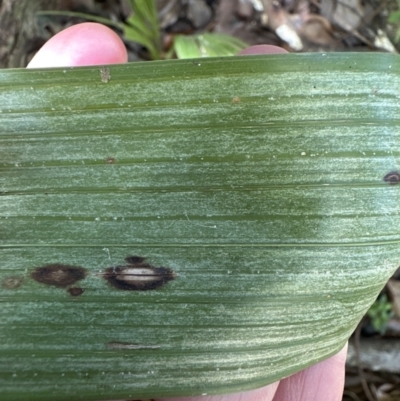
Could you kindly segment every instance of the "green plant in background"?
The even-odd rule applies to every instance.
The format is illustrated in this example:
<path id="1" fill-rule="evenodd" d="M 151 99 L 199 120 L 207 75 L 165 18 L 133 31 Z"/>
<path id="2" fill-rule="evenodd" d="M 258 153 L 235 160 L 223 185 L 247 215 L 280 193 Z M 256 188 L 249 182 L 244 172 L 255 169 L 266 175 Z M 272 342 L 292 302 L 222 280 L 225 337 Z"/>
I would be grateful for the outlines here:
<path id="1" fill-rule="evenodd" d="M 228 35 L 213 33 L 203 33 L 205 34 L 193 35 L 178 35 L 174 37 L 173 48 L 178 58 L 182 59 L 187 58 L 211 57 L 224 56 L 230 56 L 234 55 L 247 46 L 247 44 L 237 38 Z"/>
<path id="2" fill-rule="evenodd" d="M 147 48 L 149 52 L 151 59 L 157 60 L 162 58 L 161 48 L 160 33 L 157 10 L 155 0 L 147 1 L 149 0 L 129 0 L 133 13 L 127 20 L 126 23 L 121 23 L 124 37 L 128 40 L 138 43 Z"/>
<path id="3" fill-rule="evenodd" d="M 193 35 L 174 35 L 171 51 L 163 55 L 161 44 L 161 38 L 156 5 L 155 0 L 129 0 L 133 13 L 125 22 L 116 22 L 109 19 L 85 13 L 73 12 L 45 11 L 38 13 L 38 15 L 59 15 L 83 18 L 110 26 L 122 30 L 125 40 L 137 43 L 143 46 L 147 49 L 152 60 L 169 59 L 175 55 L 179 58 L 192 58 L 205 57 L 230 56 L 234 55 L 247 46 L 246 43 L 229 35 L 214 33 L 208 33 Z"/>
<path id="4" fill-rule="evenodd" d="M 373 304 L 368 311 L 367 314 L 371 321 L 373 328 L 381 334 L 384 334 L 386 330 L 388 322 L 393 315 L 392 305 L 385 294 L 381 295 Z"/>
<path id="5" fill-rule="evenodd" d="M 398 10 L 391 12 L 389 16 L 388 22 L 393 24 L 398 25 L 398 26 L 394 41 L 396 42 L 396 43 L 400 41 L 400 0 L 397 0 L 397 2 Z"/>

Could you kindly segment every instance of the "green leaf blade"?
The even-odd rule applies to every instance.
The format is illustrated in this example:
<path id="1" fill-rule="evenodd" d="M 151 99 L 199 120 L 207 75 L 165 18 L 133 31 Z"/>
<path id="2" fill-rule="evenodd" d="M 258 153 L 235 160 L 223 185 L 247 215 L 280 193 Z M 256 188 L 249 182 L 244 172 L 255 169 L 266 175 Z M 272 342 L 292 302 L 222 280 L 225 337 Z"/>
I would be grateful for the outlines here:
<path id="1" fill-rule="evenodd" d="M 400 62 L 392 55 L 326 55 L 290 55 L 145 63 L 109 67 L 110 81 L 102 82 L 99 66 L 75 69 L 0 71 L 1 238 L 0 297 L 2 304 L 0 338 L 0 385 L 3 400 L 51 400 L 144 398 L 228 393 L 263 386 L 306 367 L 339 351 L 398 264 L 400 257 L 399 185 L 383 180 L 388 173 L 399 171 L 399 107 Z M 145 291 L 124 291 L 112 286 L 106 279 L 107 269 L 127 266 L 126 256 L 146 257 L 145 264 L 171 269 L 175 277 L 157 289 Z M 66 287 L 42 284 L 31 276 L 36 268 L 55 263 L 86 268 L 86 277 L 73 285 L 84 292 L 73 297 Z"/>

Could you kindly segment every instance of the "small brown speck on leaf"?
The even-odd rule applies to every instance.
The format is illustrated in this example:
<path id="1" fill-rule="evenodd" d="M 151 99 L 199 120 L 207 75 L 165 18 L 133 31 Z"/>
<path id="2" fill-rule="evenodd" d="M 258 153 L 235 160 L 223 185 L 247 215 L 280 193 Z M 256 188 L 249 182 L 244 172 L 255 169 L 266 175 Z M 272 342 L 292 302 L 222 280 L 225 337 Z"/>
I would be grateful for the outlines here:
<path id="1" fill-rule="evenodd" d="M 84 291 L 84 289 L 79 287 L 72 287 L 67 290 L 71 296 L 75 296 L 74 297 L 82 295 Z"/>
<path id="2" fill-rule="evenodd" d="M 110 157 L 106 159 L 106 162 L 109 164 L 114 164 L 115 162 L 115 158 L 111 157 Z"/>
<path id="3" fill-rule="evenodd" d="M 162 348 L 159 345 L 145 344 L 130 343 L 122 342 L 110 342 L 106 344 L 107 348 L 112 349 L 128 349 L 133 350 L 152 349 L 158 349 Z"/>
<path id="4" fill-rule="evenodd" d="M 11 277 L 6 277 L 6 278 L 2 280 L 2 287 L 6 289 L 15 289 L 19 288 L 22 284 L 24 280 L 24 278 L 20 276 L 9 276 Z"/>
<path id="5" fill-rule="evenodd" d="M 237 96 L 235 96 L 232 100 L 233 103 L 240 103 L 240 98 Z"/>
<path id="6" fill-rule="evenodd" d="M 384 176 L 383 180 L 386 182 L 387 182 L 392 185 L 395 185 L 399 183 L 400 181 L 400 174 L 396 171 L 392 171 L 394 172 L 390 172 Z"/>
<path id="7" fill-rule="evenodd" d="M 80 267 L 58 264 L 50 264 L 42 267 L 38 267 L 31 273 L 31 277 L 35 280 L 41 283 L 58 287 L 66 287 L 75 283 L 76 282 L 85 278 L 87 274 L 86 269 Z"/>
<path id="8" fill-rule="evenodd" d="M 145 258 L 140 256 L 132 255 L 134 256 L 129 256 L 125 258 L 125 261 L 129 264 L 140 264 L 144 262 L 145 260 Z"/>

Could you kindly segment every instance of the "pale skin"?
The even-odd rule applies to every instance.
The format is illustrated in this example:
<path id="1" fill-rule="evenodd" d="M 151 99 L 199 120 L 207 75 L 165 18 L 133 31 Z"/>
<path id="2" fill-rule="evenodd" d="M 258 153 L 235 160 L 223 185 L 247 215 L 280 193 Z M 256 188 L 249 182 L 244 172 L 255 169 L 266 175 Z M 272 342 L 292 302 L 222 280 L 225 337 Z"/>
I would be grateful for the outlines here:
<path id="1" fill-rule="evenodd" d="M 170 398 L 159 399 L 155 401 L 305 401 L 342 401 L 347 345 L 337 354 L 317 364 L 280 381 L 256 390 L 220 396 L 205 396 L 174 399 Z M 48 41 L 39 51 L 29 64 L 27 68 L 58 67 L 126 63 L 128 59 L 126 48 L 117 34 L 103 25 L 92 23 L 83 23 L 69 28 L 61 32 Z M 242 51 L 240 55 L 253 54 L 268 54 L 285 53 L 285 50 L 275 46 L 265 45 L 251 47 Z"/>

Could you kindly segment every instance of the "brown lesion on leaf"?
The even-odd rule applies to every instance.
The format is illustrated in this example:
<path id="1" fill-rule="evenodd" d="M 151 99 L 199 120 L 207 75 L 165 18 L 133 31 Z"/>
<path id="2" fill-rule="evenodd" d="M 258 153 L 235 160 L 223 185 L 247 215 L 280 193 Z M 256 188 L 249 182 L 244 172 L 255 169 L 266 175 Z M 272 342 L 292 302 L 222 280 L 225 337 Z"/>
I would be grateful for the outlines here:
<path id="1" fill-rule="evenodd" d="M 394 185 L 398 184 L 400 181 L 400 173 L 396 171 L 392 171 L 385 175 L 383 179 L 384 181 L 390 183 L 388 184 Z"/>
<path id="2" fill-rule="evenodd" d="M 2 288 L 7 289 L 15 289 L 19 288 L 22 284 L 24 280 L 24 278 L 20 276 L 10 276 L 3 279 L 1 284 Z"/>
<path id="3" fill-rule="evenodd" d="M 164 267 L 156 267 L 144 262 L 146 258 L 139 256 L 129 256 L 125 259 L 128 265 L 111 267 L 106 270 L 103 276 L 113 287 L 122 290 L 133 290 L 140 291 L 153 290 L 159 288 L 166 283 L 176 277 L 170 268 Z"/>
<path id="4" fill-rule="evenodd" d="M 107 280 L 110 285 L 117 289 L 124 290 L 132 290 L 143 291 L 157 289 L 169 281 L 175 279 L 175 274 L 170 268 L 164 267 L 156 267 L 145 262 L 146 258 L 135 255 L 125 257 L 126 265 L 107 268 L 102 274 L 103 278 Z M 73 266 L 56 263 L 35 268 L 31 273 L 31 278 L 40 283 L 61 288 L 67 288 L 67 292 L 72 296 L 76 297 L 82 295 L 85 290 L 73 284 L 85 278 L 88 274 L 86 269 L 78 266 Z M 15 277 L 11 277 L 2 281 L 3 288 L 17 288 L 23 280 Z"/>
<path id="5" fill-rule="evenodd" d="M 234 98 L 233 96 L 232 102 L 235 104 L 240 103 L 241 100 L 240 97 L 236 96 Z"/>
<path id="6" fill-rule="evenodd" d="M 49 285 L 63 288 L 74 284 L 78 281 L 84 279 L 87 275 L 87 270 L 81 267 L 58 264 L 50 264 L 41 267 L 35 268 L 31 273 L 31 277 L 36 281 L 45 284 Z"/>
<path id="7" fill-rule="evenodd" d="M 133 255 L 125 258 L 125 261 L 129 264 L 140 264 L 144 262 L 145 260 L 145 258 L 140 256 L 134 255 Z"/>
<path id="8" fill-rule="evenodd" d="M 109 157 L 106 159 L 106 163 L 109 164 L 114 164 L 115 162 L 115 158 L 111 157 Z"/>
<path id="9" fill-rule="evenodd" d="M 130 349 L 130 350 L 153 349 L 158 349 L 162 348 L 159 345 L 145 344 L 130 343 L 124 342 L 108 342 L 106 345 L 108 349 L 121 349 L 125 350 Z"/>
<path id="10" fill-rule="evenodd" d="M 70 295 L 75 297 L 78 296 L 82 295 L 84 291 L 84 289 L 80 287 L 72 287 L 67 290 Z"/>

